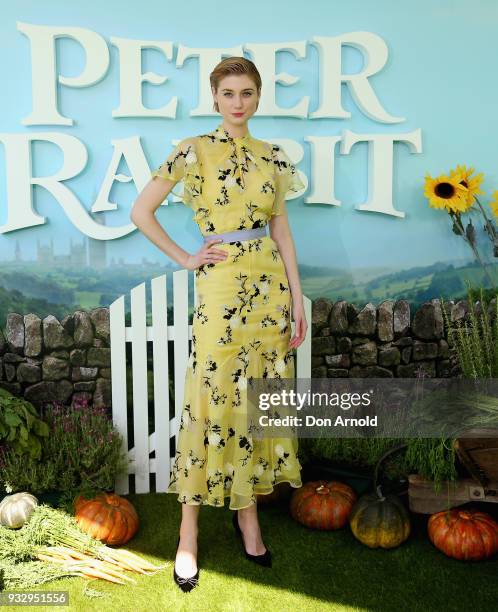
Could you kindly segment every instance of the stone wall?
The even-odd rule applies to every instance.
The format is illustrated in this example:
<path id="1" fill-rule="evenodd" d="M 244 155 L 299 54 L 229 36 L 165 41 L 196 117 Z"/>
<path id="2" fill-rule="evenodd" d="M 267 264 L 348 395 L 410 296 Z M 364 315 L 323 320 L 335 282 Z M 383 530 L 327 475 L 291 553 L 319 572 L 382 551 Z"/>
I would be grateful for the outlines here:
<path id="1" fill-rule="evenodd" d="M 443 311 L 439 300 L 435 299 L 422 304 L 411 317 L 409 302 L 402 300 L 395 301 L 387 300 L 377 306 L 370 303 L 360 310 L 345 301 L 332 302 L 324 297 L 314 301 L 312 311 L 312 378 L 357 377 L 443 377 L 458 376 L 459 372 L 455 352 L 445 330 Z M 468 318 L 468 305 L 466 301 L 453 302 L 449 301 L 444 304 L 445 311 L 453 326 Z M 496 299 L 489 304 L 490 317 L 496 312 Z M 479 313 L 479 303 L 475 310 Z"/>
<path id="2" fill-rule="evenodd" d="M 311 326 L 312 340 L 312 377 L 412 377 L 416 376 L 443 377 L 459 375 L 456 360 L 444 329 L 443 313 L 438 299 L 423 304 L 411 317 L 409 304 L 404 300 L 386 301 L 376 306 L 370 303 L 359 310 L 352 304 L 342 301 L 334 303 L 324 297 L 313 301 Z M 84 399 L 100 407 L 111 407 L 109 308 L 98 308 L 88 312 L 79 311 L 67 316 L 60 322 L 51 314 L 42 320 L 34 314 L 23 315 L 15 313 L 8 314 L 5 334 L 0 329 L 0 385 L 18 396 L 23 396 L 37 406 L 52 401 L 68 403 Z M 453 323 L 466 318 L 468 311 L 467 303 L 462 301 L 455 304 L 450 302 L 445 303 L 446 312 Z M 494 312 L 496 301 L 490 303 L 490 312 Z"/>
<path id="3" fill-rule="evenodd" d="M 18 396 L 23 396 L 37 406 L 53 401 L 59 401 L 67 404 L 83 399 L 99 407 L 111 407 L 109 308 L 98 308 L 88 312 L 79 311 L 67 316 L 60 322 L 51 314 L 42 320 L 34 314 L 23 315 L 15 313 L 8 313 L 5 332 L 0 331 L 0 386 Z"/>

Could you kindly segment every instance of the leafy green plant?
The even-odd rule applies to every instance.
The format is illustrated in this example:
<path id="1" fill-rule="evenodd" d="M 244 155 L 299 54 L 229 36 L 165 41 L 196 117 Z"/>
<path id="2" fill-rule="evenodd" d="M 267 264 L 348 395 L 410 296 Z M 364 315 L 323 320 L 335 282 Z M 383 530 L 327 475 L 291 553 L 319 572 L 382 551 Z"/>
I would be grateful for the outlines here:
<path id="1" fill-rule="evenodd" d="M 407 447 L 405 457 L 406 462 L 410 468 L 410 472 L 415 472 L 427 479 L 432 481 L 436 493 L 440 492 L 442 481 L 450 481 L 454 482 L 458 478 L 458 473 L 456 467 L 456 453 L 451 440 L 444 438 L 411 438 L 407 440 Z"/>
<path id="2" fill-rule="evenodd" d="M 311 463 L 326 460 L 333 462 L 337 467 L 356 468 L 363 470 L 373 469 L 379 460 L 384 454 L 402 441 L 397 438 L 340 438 L 319 437 L 315 438 L 303 438 L 299 440 L 298 452 L 300 460 L 304 463 Z M 406 476 L 409 472 L 409 468 L 403 453 L 397 453 L 383 462 L 382 473 L 389 478 L 398 478 Z"/>
<path id="3" fill-rule="evenodd" d="M 51 491 L 64 491 L 68 496 L 81 492 L 89 493 L 104 490 L 112 490 L 117 475 L 126 469 L 126 459 L 122 450 L 122 437 L 114 428 L 106 409 L 99 409 L 89 405 L 84 401 L 76 404 L 72 408 L 55 402 L 45 408 L 44 417 L 48 425 L 49 435 L 43 442 L 40 460 L 30 458 L 21 461 L 18 455 L 9 449 L 0 452 L 0 477 L 7 491 L 14 491 L 26 490 L 35 494 Z"/>
<path id="4" fill-rule="evenodd" d="M 28 401 L 23 398 L 16 397 L 4 389 L 0 388 L 0 442 L 2 442 L 16 454 L 20 456 L 27 454 L 34 459 L 40 459 L 42 445 L 40 441 L 48 436 L 49 430 L 47 423 L 40 419 L 36 408 Z"/>
<path id="5" fill-rule="evenodd" d="M 406 477 L 411 473 L 418 473 L 434 482 L 435 492 L 439 491 L 442 481 L 447 480 L 454 480 L 458 477 L 455 462 L 455 452 L 449 440 L 433 438 L 370 438 L 325 438 L 301 439 L 299 443 L 300 458 L 305 462 L 319 461 L 325 459 L 330 460 L 339 465 L 373 470 L 380 459 L 391 449 L 403 444 L 404 448 L 382 461 L 381 473 L 390 478 Z"/>
<path id="6" fill-rule="evenodd" d="M 443 305 L 442 309 L 448 336 L 453 342 L 460 367 L 464 377 L 476 379 L 481 378 L 498 378 L 498 299 L 495 300 L 493 321 L 489 311 L 490 302 L 486 297 L 481 287 L 479 294 L 479 310 L 475 304 L 477 295 L 469 285 L 468 287 L 469 320 L 464 322 L 460 321 L 453 326 L 450 321 L 447 312 Z"/>

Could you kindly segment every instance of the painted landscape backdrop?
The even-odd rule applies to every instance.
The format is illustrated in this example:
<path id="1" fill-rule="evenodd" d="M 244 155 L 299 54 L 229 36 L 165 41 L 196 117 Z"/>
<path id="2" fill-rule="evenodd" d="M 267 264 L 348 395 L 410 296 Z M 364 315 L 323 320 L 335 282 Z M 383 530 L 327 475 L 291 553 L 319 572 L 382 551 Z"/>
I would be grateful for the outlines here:
<path id="1" fill-rule="evenodd" d="M 0 272 L 0 326 L 5 327 L 7 312 L 34 313 L 42 318 L 51 313 L 60 320 L 66 315 L 80 308 L 87 309 L 108 305 L 123 294 L 128 295 L 125 308 L 129 309 L 129 290 L 145 281 L 149 300 L 149 280 L 166 272 L 168 295 L 172 298 L 172 272 L 181 268 L 144 261 L 138 264 L 115 263 L 108 267 L 96 268 L 74 264 L 50 262 L 45 263 L 3 262 Z M 407 299 L 413 307 L 433 298 L 458 299 L 466 297 L 466 283 L 476 287 L 489 285 L 480 266 L 472 261 L 456 268 L 453 264 L 437 263 L 429 266 L 395 270 L 384 268 L 357 269 L 353 272 L 327 267 L 298 265 L 304 294 L 313 300 L 319 297 L 326 297 L 334 301 L 344 299 L 361 307 L 368 302 L 377 304 L 386 299 Z M 190 313 L 193 308 L 193 273 L 189 272 L 189 293 Z M 498 284 L 498 263 L 489 268 Z M 172 312 L 168 320 L 172 322 Z"/>

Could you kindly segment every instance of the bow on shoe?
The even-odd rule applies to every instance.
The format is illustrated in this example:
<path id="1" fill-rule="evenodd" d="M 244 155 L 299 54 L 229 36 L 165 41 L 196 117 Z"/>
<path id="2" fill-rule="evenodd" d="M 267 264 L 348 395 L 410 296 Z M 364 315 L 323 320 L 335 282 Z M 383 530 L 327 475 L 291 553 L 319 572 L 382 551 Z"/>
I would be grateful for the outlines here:
<path id="1" fill-rule="evenodd" d="M 189 584 L 195 587 L 198 583 L 199 579 L 194 577 L 194 576 L 186 578 L 185 578 L 178 576 L 177 581 L 180 584 Z"/>

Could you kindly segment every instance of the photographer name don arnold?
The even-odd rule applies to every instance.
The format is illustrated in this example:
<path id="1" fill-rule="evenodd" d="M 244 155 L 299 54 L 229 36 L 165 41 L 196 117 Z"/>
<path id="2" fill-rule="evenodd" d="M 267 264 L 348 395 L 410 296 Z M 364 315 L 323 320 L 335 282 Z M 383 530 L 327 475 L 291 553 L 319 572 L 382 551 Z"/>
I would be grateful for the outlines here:
<path id="1" fill-rule="evenodd" d="M 339 415 L 334 418 L 324 417 L 317 417 L 313 415 L 306 415 L 305 418 L 292 415 L 288 415 L 280 418 L 271 417 L 266 414 L 259 417 L 259 423 L 261 426 L 292 427 L 309 426 L 332 427 L 361 427 L 366 426 L 377 427 L 377 415 L 356 418 L 354 417 L 344 417 Z"/>

